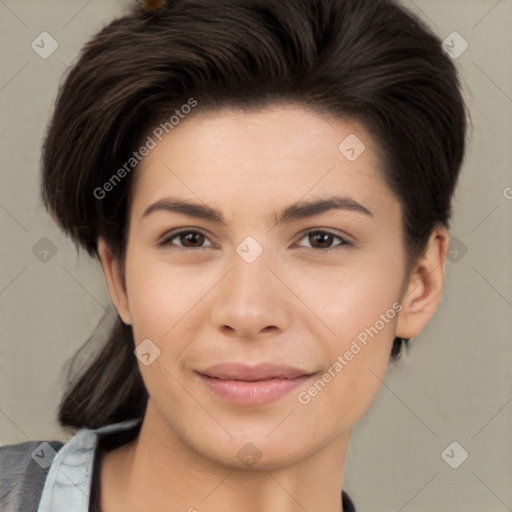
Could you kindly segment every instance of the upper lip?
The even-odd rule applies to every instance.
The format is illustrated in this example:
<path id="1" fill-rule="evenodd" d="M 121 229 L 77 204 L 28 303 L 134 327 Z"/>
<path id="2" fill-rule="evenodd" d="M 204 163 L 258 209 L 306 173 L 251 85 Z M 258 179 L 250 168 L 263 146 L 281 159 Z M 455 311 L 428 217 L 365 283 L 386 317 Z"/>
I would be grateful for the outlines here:
<path id="1" fill-rule="evenodd" d="M 214 365 L 197 372 L 207 376 L 225 380 L 231 380 L 252 381 L 278 379 L 292 379 L 307 375 L 311 375 L 311 373 L 305 370 L 287 365 L 265 362 L 251 365 L 243 363 L 233 362 L 227 362 Z"/>

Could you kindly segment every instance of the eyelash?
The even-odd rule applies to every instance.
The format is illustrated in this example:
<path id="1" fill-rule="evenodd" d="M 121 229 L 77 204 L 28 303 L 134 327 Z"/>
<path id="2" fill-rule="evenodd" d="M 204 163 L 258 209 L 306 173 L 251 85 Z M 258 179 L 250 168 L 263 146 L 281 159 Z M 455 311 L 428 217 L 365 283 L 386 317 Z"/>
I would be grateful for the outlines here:
<path id="1" fill-rule="evenodd" d="M 170 247 L 174 249 L 185 250 L 189 251 L 203 249 L 206 247 L 183 247 L 172 244 L 171 241 L 183 234 L 198 234 L 207 238 L 207 235 L 197 230 L 186 229 L 178 231 L 172 232 L 157 244 L 161 247 Z M 334 247 L 324 248 L 316 248 L 312 247 L 310 248 L 316 251 L 329 252 L 344 247 L 353 247 L 353 244 L 344 238 L 327 230 L 313 229 L 301 233 L 299 240 L 301 240 L 305 237 L 312 234 L 325 234 L 338 239 L 342 242 Z"/>

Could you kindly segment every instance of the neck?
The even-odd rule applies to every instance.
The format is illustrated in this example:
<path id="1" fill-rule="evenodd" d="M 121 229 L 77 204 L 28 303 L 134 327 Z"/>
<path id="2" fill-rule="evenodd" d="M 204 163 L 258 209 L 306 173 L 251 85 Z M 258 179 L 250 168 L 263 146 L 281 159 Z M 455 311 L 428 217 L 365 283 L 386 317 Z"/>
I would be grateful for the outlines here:
<path id="1" fill-rule="evenodd" d="M 239 460 L 231 466 L 211 458 L 178 433 L 172 431 L 150 401 L 138 437 L 134 440 L 104 455 L 101 470 L 101 512 L 155 512 L 168 509 L 171 503 L 173 510 L 187 512 L 233 512 L 241 510 L 245 512 L 294 512 L 298 510 L 314 510 L 318 512 L 342 512 L 341 493 L 344 465 L 350 432 L 345 433 L 332 440 L 315 453 L 304 459 L 290 457 L 290 464 L 271 464 L 271 457 L 265 457 L 266 465 L 258 463 L 251 467 L 240 468 Z"/>

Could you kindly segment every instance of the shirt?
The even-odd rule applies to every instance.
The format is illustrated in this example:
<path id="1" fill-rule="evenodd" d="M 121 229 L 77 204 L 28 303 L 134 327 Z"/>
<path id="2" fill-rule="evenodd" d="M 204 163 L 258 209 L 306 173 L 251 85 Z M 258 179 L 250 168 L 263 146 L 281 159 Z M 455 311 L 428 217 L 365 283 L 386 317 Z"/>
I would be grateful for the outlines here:
<path id="1" fill-rule="evenodd" d="M 99 470 L 103 454 L 134 439 L 139 433 L 143 418 L 135 418 L 93 429 L 82 428 L 64 444 L 58 441 L 33 441 L 0 447 L 0 510 L 12 512 L 99 512 L 100 485 Z M 343 512 L 357 512 L 346 492 L 342 491 Z M 41 482 L 45 482 L 40 491 Z"/>

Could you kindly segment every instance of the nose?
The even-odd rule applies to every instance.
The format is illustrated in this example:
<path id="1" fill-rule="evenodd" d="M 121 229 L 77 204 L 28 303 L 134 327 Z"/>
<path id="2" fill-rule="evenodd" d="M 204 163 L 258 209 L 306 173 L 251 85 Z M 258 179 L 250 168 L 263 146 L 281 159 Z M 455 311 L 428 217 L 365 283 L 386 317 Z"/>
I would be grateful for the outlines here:
<path id="1" fill-rule="evenodd" d="M 254 246 L 244 246 L 242 243 L 230 257 L 231 268 L 216 288 L 211 316 L 211 320 L 215 328 L 233 336 L 250 339 L 263 336 L 273 336 L 286 329 L 290 322 L 291 314 L 291 292 L 278 277 L 279 272 L 275 264 L 276 259 L 271 252 L 263 247 L 263 251 L 254 259 L 255 253 L 249 254 L 254 250 Z M 249 247 L 249 252 L 243 251 Z"/>

